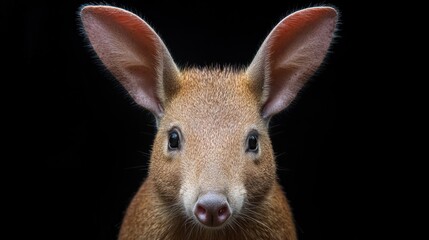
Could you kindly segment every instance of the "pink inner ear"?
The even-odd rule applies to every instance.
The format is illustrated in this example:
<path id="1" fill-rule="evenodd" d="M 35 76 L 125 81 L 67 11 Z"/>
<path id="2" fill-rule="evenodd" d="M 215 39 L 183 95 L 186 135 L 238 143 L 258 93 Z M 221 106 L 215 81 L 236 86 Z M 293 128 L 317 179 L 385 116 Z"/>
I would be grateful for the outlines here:
<path id="1" fill-rule="evenodd" d="M 158 95 L 158 89 L 162 86 L 163 76 L 163 72 L 176 73 L 177 69 L 167 50 L 161 40 L 149 25 L 140 18 L 132 13 L 119 8 L 107 6 L 87 6 L 82 9 L 81 14 L 83 25 L 92 46 L 100 59 L 109 70 L 121 83 L 138 104 L 151 111 L 158 116 L 162 116 L 161 99 L 163 97 Z M 169 67 L 173 69 L 167 70 L 162 68 Z"/>
<path id="2" fill-rule="evenodd" d="M 132 96 L 136 103 L 144 107 L 154 113 L 158 116 L 162 116 L 163 112 L 161 107 L 161 102 L 157 95 L 157 86 L 155 82 L 149 81 L 141 81 L 141 79 L 155 79 L 157 77 L 149 74 L 153 74 L 153 71 L 149 71 L 146 67 L 138 66 L 129 66 L 127 70 L 129 73 L 127 77 L 128 81 L 122 81 L 123 86 L 127 89 L 130 95 Z"/>
<path id="3" fill-rule="evenodd" d="M 281 21 L 272 31 L 263 44 L 254 61 L 259 62 L 263 59 L 264 64 L 255 64 L 252 62 L 251 68 L 260 67 L 256 70 L 265 72 L 263 81 L 266 88 L 264 89 L 269 89 L 262 113 L 265 119 L 281 111 L 285 108 L 292 102 L 296 95 L 308 79 L 317 69 L 323 61 L 331 42 L 335 28 L 337 19 L 337 13 L 335 9 L 327 7 L 317 7 L 306 9 L 293 13 Z M 248 71 L 255 71 L 253 68 Z"/>

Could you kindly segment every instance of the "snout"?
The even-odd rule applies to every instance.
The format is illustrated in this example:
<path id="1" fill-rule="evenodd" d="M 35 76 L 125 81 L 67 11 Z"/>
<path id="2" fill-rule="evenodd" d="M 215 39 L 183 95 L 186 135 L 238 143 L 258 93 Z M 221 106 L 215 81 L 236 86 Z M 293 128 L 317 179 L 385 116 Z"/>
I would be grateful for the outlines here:
<path id="1" fill-rule="evenodd" d="M 220 227 L 228 220 L 232 213 L 232 210 L 225 195 L 219 193 L 213 192 L 209 192 L 199 196 L 199 197 L 195 204 L 193 212 L 196 218 L 199 222 L 205 226 L 210 227 Z"/>

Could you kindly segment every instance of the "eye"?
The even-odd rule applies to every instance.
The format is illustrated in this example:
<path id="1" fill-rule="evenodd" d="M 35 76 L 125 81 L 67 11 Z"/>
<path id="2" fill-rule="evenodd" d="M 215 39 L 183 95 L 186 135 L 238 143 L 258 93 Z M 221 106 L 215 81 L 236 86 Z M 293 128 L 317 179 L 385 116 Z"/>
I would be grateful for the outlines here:
<path id="1" fill-rule="evenodd" d="M 169 133 L 169 135 L 168 150 L 171 151 L 179 150 L 180 148 L 180 136 L 177 130 L 175 129 L 171 130 Z"/>
<path id="2" fill-rule="evenodd" d="M 258 138 L 258 133 L 253 131 L 248 135 L 247 142 L 247 147 L 246 152 L 252 152 L 257 153 L 259 149 Z"/>

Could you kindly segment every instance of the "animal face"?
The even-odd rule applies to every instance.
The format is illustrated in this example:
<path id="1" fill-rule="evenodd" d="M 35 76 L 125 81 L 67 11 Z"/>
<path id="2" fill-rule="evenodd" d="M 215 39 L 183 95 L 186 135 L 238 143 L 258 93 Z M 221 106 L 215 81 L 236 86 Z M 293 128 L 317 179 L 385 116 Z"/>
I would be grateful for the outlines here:
<path id="1" fill-rule="evenodd" d="M 150 173 L 158 177 L 154 179 L 157 189 L 166 200 L 179 204 L 189 218 L 195 217 L 195 209 L 199 199 L 208 194 L 217 194 L 225 198 L 227 207 L 231 216 L 238 214 L 247 202 L 253 203 L 258 201 L 271 189 L 275 179 L 275 164 L 267 128 L 267 123 L 260 114 L 261 103 L 259 98 L 260 94 L 253 91 L 250 80 L 243 70 L 223 69 L 189 69 L 180 74 L 178 90 L 165 106 L 165 114 L 159 123 L 159 128 L 153 148 Z"/>

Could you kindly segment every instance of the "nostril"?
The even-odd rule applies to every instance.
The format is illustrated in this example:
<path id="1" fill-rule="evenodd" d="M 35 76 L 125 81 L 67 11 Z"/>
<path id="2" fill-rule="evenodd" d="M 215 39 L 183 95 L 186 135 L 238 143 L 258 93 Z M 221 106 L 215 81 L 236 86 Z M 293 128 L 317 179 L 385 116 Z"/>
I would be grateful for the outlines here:
<path id="1" fill-rule="evenodd" d="M 195 215 L 199 221 L 205 224 L 210 220 L 208 214 L 207 215 L 207 211 L 203 206 L 202 207 L 199 203 L 196 207 L 195 211 Z"/>
<path id="2" fill-rule="evenodd" d="M 222 224 L 230 217 L 231 213 L 228 206 L 226 205 L 225 205 L 218 210 L 217 215 L 214 219 L 214 224 L 216 225 L 220 225 Z"/>
<path id="3" fill-rule="evenodd" d="M 218 215 L 220 216 L 225 214 L 228 210 L 227 206 L 223 206 L 225 207 L 221 207 L 218 211 Z"/>
<path id="4" fill-rule="evenodd" d="M 206 209 L 200 205 L 198 205 L 197 208 L 197 213 L 201 214 L 205 214 L 206 213 Z"/>

